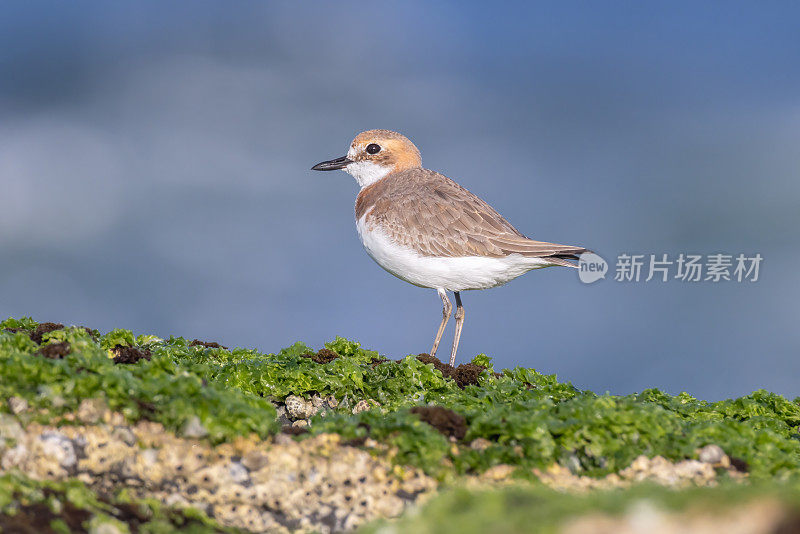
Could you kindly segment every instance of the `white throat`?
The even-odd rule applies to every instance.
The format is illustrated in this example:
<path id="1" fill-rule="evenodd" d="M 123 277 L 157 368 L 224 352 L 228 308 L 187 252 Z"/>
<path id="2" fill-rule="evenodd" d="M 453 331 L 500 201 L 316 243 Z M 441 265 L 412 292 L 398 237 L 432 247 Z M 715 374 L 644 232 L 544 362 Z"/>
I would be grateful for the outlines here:
<path id="1" fill-rule="evenodd" d="M 390 173 L 391 168 L 379 165 L 373 162 L 362 161 L 358 161 L 349 164 L 343 169 L 355 178 L 361 188 L 371 185 L 384 177 Z"/>
<path id="2" fill-rule="evenodd" d="M 378 181 L 390 173 L 391 168 L 379 165 L 373 162 L 363 161 L 355 161 L 345 167 L 343 170 L 353 176 L 362 189 Z M 357 156 L 357 148 L 351 147 L 347 155 L 348 159 L 355 160 Z"/>

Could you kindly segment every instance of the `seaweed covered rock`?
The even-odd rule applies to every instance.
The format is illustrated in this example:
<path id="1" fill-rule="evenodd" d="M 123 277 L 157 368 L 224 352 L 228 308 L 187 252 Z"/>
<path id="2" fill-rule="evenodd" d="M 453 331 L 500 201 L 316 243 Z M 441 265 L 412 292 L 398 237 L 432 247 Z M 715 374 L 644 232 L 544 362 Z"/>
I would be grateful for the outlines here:
<path id="1" fill-rule="evenodd" d="M 710 402 L 650 389 L 633 395 L 597 395 L 522 366 L 498 373 L 484 354 L 454 368 L 424 354 L 391 359 L 340 337 L 315 352 L 301 342 L 271 354 L 175 337 L 167 339 L 117 329 L 102 335 L 95 330 L 23 319 L 0 322 L 0 476 L 23 476 L 13 484 L 78 484 L 98 499 L 97 507 L 76 507 L 76 514 L 94 522 L 106 505 L 114 509 L 132 531 L 151 520 L 125 511 L 125 503 L 101 501 L 125 488 L 133 509 L 154 502 L 178 521 L 187 521 L 184 511 L 197 508 L 200 524 L 216 530 L 239 528 L 251 531 L 347 531 L 376 518 L 394 516 L 441 489 L 443 502 L 453 487 L 544 486 L 575 494 L 622 487 L 623 499 L 653 484 L 690 491 L 694 488 L 769 487 L 800 488 L 800 404 L 761 389 L 741 398 Z M 576 496 L 563 505 L 553 493 L 538 494 L 532 502 L 568 508 L 580 502 Z M 23 506 L 13 490 L 5 501 Z M 3 521 L 12 513 L 0 510 Z"/>

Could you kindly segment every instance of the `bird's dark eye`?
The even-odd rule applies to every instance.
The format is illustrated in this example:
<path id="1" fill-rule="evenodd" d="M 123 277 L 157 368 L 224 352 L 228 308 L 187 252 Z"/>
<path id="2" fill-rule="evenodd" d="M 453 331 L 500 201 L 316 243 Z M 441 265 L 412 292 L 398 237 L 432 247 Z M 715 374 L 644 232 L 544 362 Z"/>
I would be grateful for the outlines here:
<path id="1" fill-rule="evenodd" d="M 369 154 L 373 155 L 378 153 L 381 149 L 381 147 L 377 144 L 371 143 L 373 144 L 369 144 L 366 148 L 366 152 Z"/>

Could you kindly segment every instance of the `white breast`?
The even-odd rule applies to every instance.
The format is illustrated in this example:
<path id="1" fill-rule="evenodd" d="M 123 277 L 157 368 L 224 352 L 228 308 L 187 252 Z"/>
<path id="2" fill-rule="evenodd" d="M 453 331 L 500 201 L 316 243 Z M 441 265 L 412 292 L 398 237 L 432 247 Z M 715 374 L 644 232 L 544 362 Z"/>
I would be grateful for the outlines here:
<path id="1" fill-rule="evenodd" d="M 456 291 L 491 288 L 501 285 L 533 269 L 552 266 L 546 259 L 527 257 L 515 254 L 500 258 L 474 256 L 445 258 L 424 256 L 409 248 L 398 245 L 376 225 L 365 225 L 368 212 L 357 221 L 357 229 L 363 245 L 369 255 L 384 269 L 395 276 L 417 286 Z"/>

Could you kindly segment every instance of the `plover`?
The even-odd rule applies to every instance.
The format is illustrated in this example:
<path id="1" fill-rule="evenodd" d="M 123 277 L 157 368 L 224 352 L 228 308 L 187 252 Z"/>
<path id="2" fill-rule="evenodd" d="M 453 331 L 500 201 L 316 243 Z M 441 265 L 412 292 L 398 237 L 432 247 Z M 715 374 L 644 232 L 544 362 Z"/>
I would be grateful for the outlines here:
<path id="1" fill-rule="evenodd" d="M 533 269 L 554 266 L 577 267 L 574 263 L 586 248 L 532 240 L 521 233 L 487 203 L 444 175 L 422 167 L 420 151 L 408 138 L 393 131 L 379 129 L 361 132 L 352 142 L 346 156 L 318 163 L 311 168 L 318 171 L 344 170 L 355 178 L 360 187 L 355 206 L 356 225 L 361 241 L 369 256 L 388 272 L 411 284 L 436 290 L 443 303 L 442 318 L 430 354 L 434 357 L 453 308 L 446 292 L 453 291 L 456 304 L 456 325 L 449 365 L 454 365 L 465 316 L 459 292 L 500 286 Z"/>

